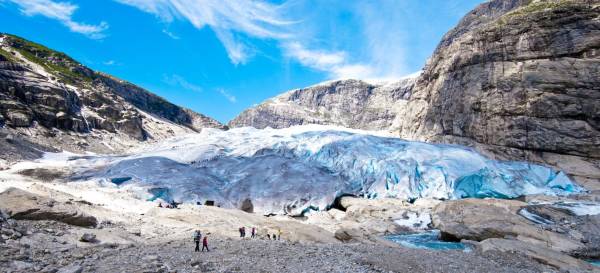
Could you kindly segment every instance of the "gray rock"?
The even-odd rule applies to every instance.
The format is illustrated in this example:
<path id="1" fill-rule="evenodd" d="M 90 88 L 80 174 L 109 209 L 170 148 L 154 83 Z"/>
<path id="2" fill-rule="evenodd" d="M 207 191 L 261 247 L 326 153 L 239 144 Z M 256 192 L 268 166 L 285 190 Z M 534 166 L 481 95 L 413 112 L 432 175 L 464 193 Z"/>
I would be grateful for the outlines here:
<path id="1" fill-rule="evenodd" d="M 38 220 L 54 220 L 77 226 L 90 227 L 96 226 L 97 222 L 96 218 L 80 211 L 75 205 L 64 203 L 59 203 L 52 199 L 34 194 L 15 188 L 10 188 L 0 193 L 0 209 L 4 210 L 10 216 L 15 219 Z"/>
<path id="2" fill-rule="evenodd" d="M 257 128 L 284 128 L 296 125 L 311 124 L 340 125 L 345 127 L 377 130 L 386 129 L 390 127 L 398 112 L 396 108 L 406 101 L 405 99 L 409 96 L 416 78 L 409 78 L 395 82 L 374 84 L 358 80 L 341 80 L 328 82 L 301 89 L 293 90 L 266 101 L 258 106 L 244 111 L 229 123 L 229 127 L 238 127 L 251 126 Z"/>
<path id="3" fill-rule="evenodd" d="M 524 255 L 542 263 L 555 267 L 560 270 L 564 270 L 570 272 L 578 272 L 582 271 L 589 272 L 598 272 L 598 270 L 588 263 L 543 246 L 523 242 L 515 240 L 502 239 L 498 238 L 494 238 L 485 240 L 477 245 L 477 249 L 483 252 L 493 251 L 506 252 L 518 255 Z"/>
<path id="4" fill-rule="evenodd" d="M 97 242 L 96 235 L 94 234 L 88 233 L 84 233 L 80 238 L 79 240 L 82 242 L 94 243 Z"/>
<path id="5" fill-rule="evenodd" d="M 442 237 L 449 240 L 458 240 L 462 239 L 480 241 L 492 238 L 513 238 L 520 241 L 549 248 L 553 250 L 571 255 L 596 258 L 598 245 L 593 243 L 584 244 L 576 233 L 571 232 L 563 234 L 552 231 L 551 226 L 546 226 L 535 223 L 518 214 L 520 210 L 525 208 L 534 212 L 535 207 L 550 205 L 542 205 L 530 206 L 526 203 L 513 200 L 491 199 L 464 199 L 444 202 L 435 207 L 431 215 L 433 226 L 441 231 Z M 580 232 L 592 227 L 597 223 L 586 224 L 582 222 Z M 597 235 L 592 235 L 591 231 L 585 231 L 588 238 L 598 238 Z M 545 210 L 544 215 L 549 215 L 549 210 Z M 560 217 L 558 213 L 555 217 Z"/>
<path id="6" fill-rule="evenodd" d="M 70 266 L 63 267 L 56 272 L 58 273 L 80 273 L 83 271 L 83 267 L 78 265 L 68 265 Z"/>
<path id="7" fill-rule="evenodd" d="M 27 262 L 19 261 L 13 261 L 11 264 L 14 269 L 18 271 L 23 271 L 32 270 L 33 268 L 33 264 Z"/>

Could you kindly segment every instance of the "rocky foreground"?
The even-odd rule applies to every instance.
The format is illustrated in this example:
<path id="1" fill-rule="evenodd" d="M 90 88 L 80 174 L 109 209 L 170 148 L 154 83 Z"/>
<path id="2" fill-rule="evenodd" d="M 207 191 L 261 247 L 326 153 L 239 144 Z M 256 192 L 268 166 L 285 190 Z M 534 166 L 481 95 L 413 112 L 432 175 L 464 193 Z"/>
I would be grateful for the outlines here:
<path id="1" fill-rule="evenodd" d="M 288 242 L 285 237 L 280 241 L 258 239 L 226 237 L 209 235 L 211 252 L 194 253 L 192 240 L 181 240 L 148 241 L 142 236 L 131 238 L 134 242 L 124 244 L 104 243 L 79 234 L 84 231 L 88 234 L 98 233 L 97 229 L 84 230 L 55 221 L 3 220 L 2 234 L 12 233 L 6 241 L 0 245 L 0 266 L 2 272 L 203 272 L 556 272 L 553 268 L 538 263 L 526 257 L 491 251 L 483 253 L 477 252 L 448 251 L 442 252 L 377 245 L 378 244 L 304 243 Z M 116 228 L 109 228 L 115 233 L 120 233 Z M 90 240 L 90 242 L 81 242 L 77 240 Z"/>
<path id="2" fill-rule="evenodd" d="M 124 189 L 104 188 L 84 183 L 46 182 L 0 172 L 0 235 L 0 272 L 7 272 L 600 272 L 583 259 L 597 259 L 599 215 L 576 216 L 566 210 L 551 211 L 546 205 L 530 205 L 533 199 L 550 201 L 556 197 L 533 196 L 524 201 L 487 199 L 468 199 L 452 201 L 419 200 L 413 204 L 393 199 L 370 200 L 342 197 L 335 208 L 298 218 L 283 216 L 267 217 L 238 210 L 206 206 L 183 205 L 176 209 L 158 208 L 157 203 L 135 199 Z M 471 246 L 470 250 L 432 250 L 409 248 L 384 240 L 385 235 L 412 232 L 434 227 L 440 229 L 445 237 L 463 241 Z M 196 228 L 209 235 L 210 252 L 194 253 L 191 235 Z M 553 224 L 539 225 L 520 215 L 522 209 L 541 215 Z M 258 228 L 258 238 L 240 238 L 236 229 L 241 226 Z M 273 233 L 282 229 L 282 241 L 267 240 L 266 233 Z M 570 196 L 592 202 L 597 195 Z"/>

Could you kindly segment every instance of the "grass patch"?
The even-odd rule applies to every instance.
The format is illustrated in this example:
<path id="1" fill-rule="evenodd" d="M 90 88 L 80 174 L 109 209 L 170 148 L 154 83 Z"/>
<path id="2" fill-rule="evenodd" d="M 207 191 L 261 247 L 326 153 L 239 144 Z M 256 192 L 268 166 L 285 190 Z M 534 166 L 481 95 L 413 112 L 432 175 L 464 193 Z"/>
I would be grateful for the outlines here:
<path id="1" fill-rule="evenodd" d="M 571 5 L 574 2 L 567 0 L 560 0 L 562 1 L 550 2 L 545 2 L 531 1 L 529 4 L 519 8 L 507 13 L 499 18 L 496 22 L 500 25 L 504 25 L 513 20 L 519 18 L 530 15 L 530 14 L 540 12 L 546 10 L 550 10 L 559 8 Z"/>
<path id="2" fill-rule="evenodd" d="M 68 83 L 75 84 L 82 81 L 87 82 L 91 82 L 93 78 L 81 73 L 72 70 L 82 65 L 64 53 L 55 51 L 44 46 L 10 34 L 4 34 L 6 37 L 7 44 L 13 48 L 29 61 L 40 65 L 59 78 Z"/>
<path id="3" fill-rule="evenodd" d="M 15 58 L 11 53 L 4 50 L 0 48 L 0 56 L 4 57 L 6 59 L 10 62 L 16 62 Z"/>

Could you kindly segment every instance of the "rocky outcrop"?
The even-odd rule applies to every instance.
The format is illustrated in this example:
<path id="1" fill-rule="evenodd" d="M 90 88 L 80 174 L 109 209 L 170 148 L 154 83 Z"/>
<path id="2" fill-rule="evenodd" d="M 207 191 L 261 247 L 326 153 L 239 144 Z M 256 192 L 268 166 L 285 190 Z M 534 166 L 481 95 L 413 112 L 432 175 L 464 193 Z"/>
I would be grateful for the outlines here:
<path id="1" fill-rule="evenodd" d="M 564 210 L 558 209 L 549 205 L 530 205 L 526 203 L 514 200 L 488 199 L 463 199 L 444 202 L 435 207 L 432 213 L 432 223 L 434 227 L 440 230 L 443 238 L 449 240 L 459 240 L 463 239 L 477 241 L 481 241 L 493 238 L 508 238 L 531 244 L 545 247 L 560 252 L 579 257 L 594 258 L 600 255 L 598 251 L 600 237 L 589 230 L 597 230 L 598 215 L 577 216 Z M 536 219 L 544 219 L 541 223 Z"/>
<path id="2" fill-rule="evenodd" d="M 459 25 L 445 36 L 426 65 L 400 118 L 395 129 L 401 137 L 428 141 L 468 145 L 497 158 L 538 162 L 563 169 L 582 183 L 600 179 L 600 50 L 600 6 L 598 1 L 558 1 L 492 0 L 481 5 L 463 18 Z M 600 184 L 588 184 L 593 188 Z"/>
<path id="3" fill-rule="evenodd" d="M 351 128 L 357 128 L 371 130 L 381 130 L 389 128 L 396 117 L 398 110 L 405 103 L 411 92 L 415 78 L 413 77 L 394 82 L 373 84 L 359 80 L 339 80 L 327 82 L 306 88 L 293 90 L 266 101 L 258 106 L 248 109 L 229 122 L 229 127 L 240 127 L 249 126 L 262 129 L 266 127 L 277 128 L 284 128 L 296 125 L 313 124 L 336 125 Z"/>
<path id="4" fill-rule="evenodd" d="M 485 253 L 490 251 L 497 252 L 504 252 L 512 254 L 523 255 L 531 258 L 541 263 L 552 266 L 562 271 L 573 272 L 579 272 L 583 271 L 588 272 L 600 272 L 600 269 L 596 268 L 590 264 L 579 259 L 574 258 L 567 255 L 540 245 L 530 244 L 515 240 L 495 238 L 485 240 L 477 245 L 477 249 Z"/>
<path id="5" fill-rule="evenodd" d="M 9 34 L 0 34 L 0 126 L 25 137 L 29 141 L 73 151 L 114 152 L 143 141 L 163 139 L 176 134 L 198 131 L 204 128 L 226 128 L 217 121 L 184 108 L 179 107 L 141 88 L 103 73 L 96 72 L 82 65 L 64 54 Z M 87 141 L 92 136 L 104 136 L 98 141 Z M 112 144 L 106 145 L 93 144 L 103 142 Z M 79 135 L 76 137 L 62 137 L 63 133 L 68 136 Z M 82 145 L 70 145 L 74 142 Z"/>
<path id="6" fill-rule="evenodd" d="M 98 223 L 95 217 L 86 214 L 82 212 L 74 205 L 64 203 L 60 203 L 52 199 L 34 194 L 15 188 L 10 188 L 0 194 L 0 209 L 6 212 L 11 218 L 19 220 L 53 220 L 77 226 L 88 227 L 94 227 Z"/>

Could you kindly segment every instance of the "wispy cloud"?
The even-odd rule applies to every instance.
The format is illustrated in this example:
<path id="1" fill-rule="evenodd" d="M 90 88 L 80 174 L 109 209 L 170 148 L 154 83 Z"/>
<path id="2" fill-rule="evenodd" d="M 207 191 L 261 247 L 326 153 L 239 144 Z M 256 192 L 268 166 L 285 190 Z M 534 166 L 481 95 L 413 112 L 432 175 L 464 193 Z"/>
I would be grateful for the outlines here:
<path id="1" fill-rule="evenodd" d="M 259 53 L 252 43 L 256 39 L 270 41 L 280 48 L 283 55 L 307 67 L 324 72 L 331 78 L 382 78 L 397 77 L 410 72 L 405 69 L 405 57 L 406 51 L 403 45 L 405 36 L 400 27 L 401 3 L 391 0 L 371 1 L 367 0 L 341 1 L 332 4 L 327 1 L 299 0 L 289 0 L 279 4 L 258 0 L 247 1 L 231 0 L 113 0 L 118 2 L 136 7 L 145 12 L 153 14 L 165 22 L 176 20 L 186 20 L 198 29 L 206 27 L 211 28 L 224 47 L 231 62 L 236 65 L 247 63 L 252 56 Z M 342 26 L 335 26 L 340 17 L 348 18 L 353 22 L 343 22 Z"/>
<path id="2" fill-rule="evenodd" d="M 264 2 L 256 1 L 221 0 L 115 0 L 115 1 L 136 7 L 146 12 L 152 13 L 164 21 L 169 22 L 176 18 L 188 20 L 194 27 L 200 29 L 206 26 L 212 28 L 225 47 L 232 63 L 237 64 L 243 64 L 253 54 L 249 46 L 241 41 L 237 34 L 241 33 L 263 39 L 283 39 L 289 35 L 280 28 L 291 23 L 282 19 L 277 11 L 278 6 Z"/>
<path id="3" fill-rule="evenodd" d="M 180 37 L 173 33 L 165 29 L 163 29 L 162 32 L 171 38 L 175 40 L 179 40 L 180 38 Z"/>
<path id="4" fill-rule="evenodd" d="M 105 65 L 110 66 L 116 65 L 115 64 L 117 63 L 113 60 L 109 60 L 102 63 Z"/>
<path id="5" fill-rule="evenodd" d="M 182 77 L 178 75 L 173 75 L 169 76 L 167 75 L 163 75 L 163 81 L 168 84 L 172 86 L 180 87 L 187 90 L 197 92 L 202 92 L 203 88 L 197 85 L 191 83 Z"/>
<path id="6" fill-rule="evenodd" d="M 347 53 L 342 51 L 327 52 L 319 50 L 311 50 L 307 49 L 298 42 L 291 42 L 284 46 L 287 56 L 295 58 L 304 65 L 319 70 L 329 72 L 332 78 L 364 78 L 372 75 L 372 68 L 367 65 L 359 64 L 349 64 L 347 61 Z"/>
<path id="7" fill-rule="evenodd" d="M 236 103 L 237 100 L 235 96 L 231 94 L 224 89 L 222 88 L 218 88 L 217 91 L 224 97 L 229 101 L 232 103 Z"/>
<path id="8" fill-rule="evenodd" d="M 78 6 L 67 2 L 57 2 L 50 0 L 6 0 L 17 5 L 22 13 L 27 16 L 34 16 L 38 15 L 59 21 L 73 32 L 80 33 L 85 35 L 93 39 L 101 39 L 106 36 L 104 33 L 109 27 L 105 21 L 95 25 L 78 22 L 72 19 L 73 14 L 78 8 Z"/>

